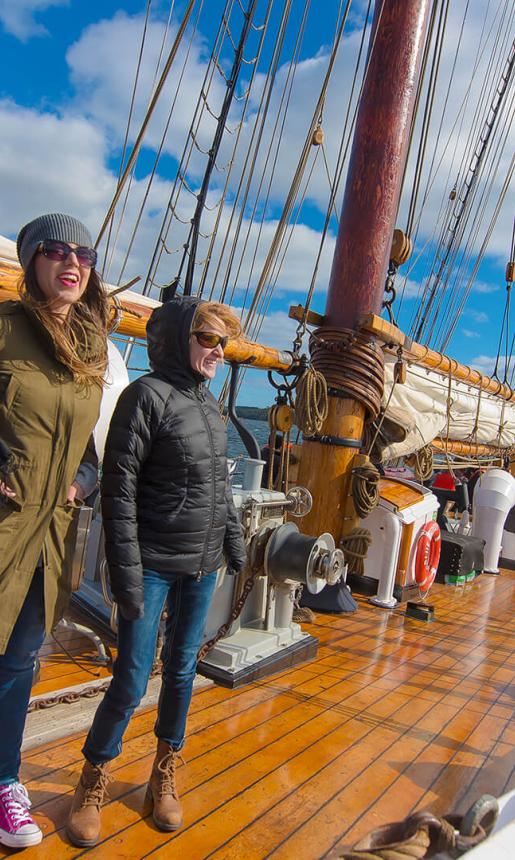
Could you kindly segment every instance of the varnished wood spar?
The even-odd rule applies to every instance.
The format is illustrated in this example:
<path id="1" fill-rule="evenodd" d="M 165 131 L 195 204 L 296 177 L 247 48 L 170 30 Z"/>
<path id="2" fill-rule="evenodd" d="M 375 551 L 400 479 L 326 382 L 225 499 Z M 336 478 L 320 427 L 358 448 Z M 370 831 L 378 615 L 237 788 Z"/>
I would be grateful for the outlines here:
<path id="1" fill-rule="evenodd" d="M 279 350 L 241 338 L 228 343 L 225 352 L 225 361 L 247 364 L 260 369 L 286 371 L 292 367 L 292 356 L 290 352 Z M 121 309 L 121 317 L 116 331 L 120 334 L 142 339 L 146 338 L 146 326 L 153 309 L 160 303 L 151 301 L 145 297 L 140 297 L 133 293 L 129 297 L 121 298 L 119 302 Z M 0 301 L 18 299 L 17 286 L 21 271 L 20 267 L 13 263 L 0 262 Z"/>
<path id="2" fill-rule="evenodd" d="M 413 342 L 402 332 L 377 315 L 369 314 L 360 318 L 360 327 L 377 335 L 381 341 L 406 346 L 406 357 L 418 364 L 437 370 L 448 375 L 450 368 L 451 377 L 493 393 L 508 400 L 515 400 L 515 391 L 499 383 L 478 371 L 461 364 L 448 357 Z M 284 371 L 291 367 L 291 354 L 242 339 L 228 345 L 226 352 L 226 360 L 249 364 L 262 369 Z M 132 293 L 126 293 L 120 302 L 122 311 L 121 319 L 116 331 L 120 334 L 145 340 L 147 322 L 152 310 L 160 302 Z M 17 286 L 21 271 L 20 267 L 12 261 L 0 260 L 0 301 L 18 299 Z M 319 317 L 323 322 L 326 317 Z"/>
<path id="3" fill-rule="evenodd" d="M 499 448 L 489 445 L 476 444 L 472 443 L 453 440 L 446 440 L 439 438 L 435 438 L 431 445 L 439 452 L 446 452 L 459 455 L 472 456 L 499 456 Z"/>
<path id="4" fill-rule="evenodd" d="M 351 496 L 349 494 L 352 462 L 358 452 L 356 448 L 335 446 L 316 442 L 304 441 L 302 448 L 298 474 L 298 484 L 307 487 L 316 501 L 310 513 L 300 520 L 301 531 L 306 534 L 316 535 L 329 531 L 338 542 L 339 537 L 352 529 L 345 526 L 355 524 L 356 516 Z M 352 399 L 329 398 L 329 414 L 322 431 L 329 435 L 337 435 L 351 439 L 359 439 L 364 425 L 364 407 Z"/>
<path id="5" fill-rule="evenodd" d="M 464 382 L 493 394 L 508 401 L 515 401 L 515 390 L 484 374 L 445 355 L 413 341 L 395 326 L 375 314 L 368 314 L 360 317 L 359 322 L 359 327 L 375 335 L 385 344 L 394 344 L 402 347 L 405 359 L 410 362 L 436 371 L 455 380 Z"/>
<path id="6" fill-rule="evenodd" d="M 428 0 L 386 0 L 376 4 L 368 58 L 368 68 L 362 91 L 337 238 L 321 335 L 325 327 L 357 329 L 361 315 L 380 312 L 406 156 L 408 141 L 427 22 Z M 359 524 L 349 494 L 350 474 L 357 449 L 311 443 L 303 446 L 299 480 L 311 489 L 317 501 L 313 509 L 301 522 L 302 532 L 314 534 L 330 531 L 337 542 Z M 365 410 L 357 401 L 329 398 L 329 415 L 320 433 L 361 441 L 364 431 Z M 341 374 L 345 375 L 345 357 L 341 355 Z"/>

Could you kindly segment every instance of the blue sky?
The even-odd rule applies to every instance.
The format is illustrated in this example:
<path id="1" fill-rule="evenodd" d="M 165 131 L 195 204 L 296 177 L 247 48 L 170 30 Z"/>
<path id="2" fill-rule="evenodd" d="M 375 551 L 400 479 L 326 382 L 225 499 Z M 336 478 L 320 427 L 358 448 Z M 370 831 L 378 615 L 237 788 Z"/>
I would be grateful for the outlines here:
<path id="1" fill-rule="evenodd" d="M 0 83 L 0 117 L 2 124 L 0 151 L 0 233 L 14 238 L 21 224 L 44 211 L 59 210 L 79 215 L 96 233 L 108 207 L 116 181 L 147 3 L 143 0 L 128 2 L 64 0 L 0 0 L 0 48 L 3 62 Z M 443 117 L 441 141 L 436 143 L 436 129 L 462 23 L 463 3 L 453 0 L 442 58 L 442 77 L 427 151 L 441 162 L 421 217 L 415 249 L 398 318 L 402 328 L 408 332 L 434 251 L 435 225 L 455 180 L 467 162 L 467 153 L 489 104 L 481 102 L 481 86 L 487 71 L 489 50 L 497 34 L 496 3 L 485 22 L 483 0 L 471 0 L 453 80 L 453 96 Z M 254 179 L 244 215 L 235 263 L 228 278 L 236 306 L 242 306 L 256 285 L 288 189 L 324 73 L 335 28 L 339 0 L 311 2 L 280 146 L 276 149 L 273 179 L 262 151 L 257 159 L 267 176 L 261 190 Z M 108 272 L 109 281 L 116 281 L 123 269 L 123 280 L 146 273 L 176 172 L 224 2 L 212 0 L 202 8 L 183 84 L 139 232 L 125 266 L 124 257 L 166 119 L 175 81 L 155 113 L 139 160 L 127 208 Z M 505 298 L 504 272 L 512 239 L 513 193 L 510 189 L 498 217 L 447 352 L 487 372 L 493 368 Z M 329 195 L 329 185 L 323 162 L 319 157 L 260 332 L 261 341 L 289 348 L 295 327 L 287 317 L 288 305 L 303 302 L 310 282 Z M 322 120 L 328 168 L 334 169 L 344 113 L 361 33 L 365 2 L 353 2 Z M 505 121 L 506 134 L 479 186 L 478 195 L 491 183 L 490 195 L 484 197 L 484 214 L 463 240 L 471 244 L 463 279 L 464 285 L 487 231 L 498 194 L 508 171 L 514 141 Z M 153 0 L 129 140 L 133 142 L 151 91 L 169 5 Z M 287 88 L 289 62 L 305 3 L 293 0 L 270 107 L 279 111 L 281 95 Z M 267 66 L 276 42 L 271 36 L 265 42 L 241 140 L 250 140 L 252 118 L 257 115 Z M 313 307 L 323 312 L 337 225 L 333 216 L 321 261 Z M 241 403 L 261 404 L 272 399 L 265 377 L 254 374 L 242 394 Z M 187 175 L 190 186 L 198 190 L 205 161 L 197 151 L 191 160 Z M 164 257 L 154 279 L 162 284 L 173 277 L 178 254 Z M 166 243 L 172 252 L 181 247 L 185 228 L 179 220 L 173 223 Z M 409 167 L 398 223 L 404 226 L 413 167 Z M 199 129 L 199 141 L 208 149 L 214 124 L 206 117 Z M 224 94 L 220 75 L 214 79 L 210 95 L 215 112 Z M 193 203 L 184 191 L 175 210 L 188 221 Z M 227 224 L 237 185 L 231 180 L 221 222 Z M 268 31 L 276 34 L 284 2 L 275 2 Z M 209 200 L 215 206 L 225 177 L 215 174 Z M 175 2 L 171 30 L 173 34 L 186 3 Z M 206 214 L 202 230 L 208 235 L 216 218 L 214 210 Z M 230 156 L 231 140 L 226 135 L 219 162 Z M 247 64 L 239 92 L 243 96 L 252 66 Z M 261 225 L 250 222 L 252 207 L 264 217 Z M 221 63 L 227 70 L 231 52 L 226 42 Z M 235 167 L 243 166 L 245 146 L 235 154 Z M 246 56 L 252 56 L 259 36 L 254 31 Z M 474 59 L 486 40 L 481 62 L 472 74 Z M 262 22 L 266 3 L 260 0 L 255 21 Z M 239 106 L 234 104 L 229 125 L 237 125 Z M 504 32 L 513 38 L 513 15 Z M 247 252 L 242 253 L 246 229 L 250 238 Z M 233 29 L 237 33 L 239 22 L 234 12 Z M 271 187 L 265 205 L 266 183 Z M 403 269 L 397 283 L 402 290 Z M 218 280 L 223 281 L 224 261 Z M 200 257 L 207 245 L 201 242 Z"/>

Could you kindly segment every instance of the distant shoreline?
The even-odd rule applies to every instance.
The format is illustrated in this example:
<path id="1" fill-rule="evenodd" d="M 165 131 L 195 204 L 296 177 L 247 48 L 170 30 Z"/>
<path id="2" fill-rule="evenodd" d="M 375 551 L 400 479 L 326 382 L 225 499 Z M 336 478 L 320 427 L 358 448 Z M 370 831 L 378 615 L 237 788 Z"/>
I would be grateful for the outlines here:
<path id="1" fill-rule="evenodd" d="M 258 420 L 268 422 L 268 408 L 264 408 L 248 406 L 237 406 L 236 411 L 238 416 L 244 419 Z"/>

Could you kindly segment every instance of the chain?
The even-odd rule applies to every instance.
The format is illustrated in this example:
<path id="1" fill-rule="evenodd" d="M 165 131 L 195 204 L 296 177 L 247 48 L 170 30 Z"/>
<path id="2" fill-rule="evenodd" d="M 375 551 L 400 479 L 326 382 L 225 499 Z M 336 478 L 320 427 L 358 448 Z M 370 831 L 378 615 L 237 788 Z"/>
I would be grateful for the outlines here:
<path id="1" fill-rule="evenodd" d="M 303 318 L 299 323 L 296 330 L 296 335 L 293 342 L 293 355 L 297 358 L 300 354 L 300 350 L 302 346 L 302 341 L 307 328 L 305 318 Z"/>
<path id="2" fill-rule="evenodd" d="M 252 570 L 243 587 L 240 597 L 236 602 L 230 615 L 228 621 L 221 625 L 216 634 L 201 647 L 197 655 L 197 662 L 202 661 L 207 654 L 221 638 L 225 637 L 230 630 L 232 625 L 240 615 L 248 597 L 253 588 L 256 579 L 262 569 L 258 567 Z"/>
<path id="3" fill-rule="evenodd" d="M 29 703 L 28 713 L 51 708 L 61 704 L 72 704 L 83 699 L 92 699 L 107 691 L 111 683 L 111 679 L 109 679 L 101 685 L 95 686 L 89 686 L 80 691 L 71 691 L 64 693 L 58 693 L 52 696 L 47 697 L 34 700 Z M 150 675 L 151 679 L 161 673 L 161 665 L 160 661 L 155 662 Z"/>
<path id="4" fill-rule="evenodd" d="M 392 309 L 392 305 L 396 298 L 396 292 L 394 284 L 398 267 L 391 259 L 389 265 L 384 288 L 385 296 L 389 296 L 383 300 L 382 307 L 386 309 L 389 317 L 390 323 L 395 326 L 397 326 Z"/>

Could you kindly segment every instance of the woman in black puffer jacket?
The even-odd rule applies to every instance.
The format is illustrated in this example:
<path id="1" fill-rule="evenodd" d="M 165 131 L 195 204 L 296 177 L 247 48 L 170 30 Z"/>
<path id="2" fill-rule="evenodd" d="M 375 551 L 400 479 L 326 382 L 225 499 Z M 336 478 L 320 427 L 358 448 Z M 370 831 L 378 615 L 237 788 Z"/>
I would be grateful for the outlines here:
<path id="1" fill-rule="evenodd" d="M 163 652 L 163 678 L 155 731 L 159 743 L 147 793 L 158 828 L 171 831 L 181 827 L 182 815 L 175 784 L 175 770 L 184 739 L 186 719 L 191 699 L 197 655 L 219 567 L 225 554 L 228 567 L 237 573 L 243 569 L 246 560 L 243 536 L 229 487 L 226 456 L 227 434 L 215 399 L 205 387 L 205 380 L 213 378 L 228 338 L 240 334 L 239 321 L 228 307 L 185 297 L 169 302 L 154 311 L 147 327 L 148 351 L 152 371 L 130 384 L 120 397 L 110 424 L 103 465 L 102 504 L 107 559 L 113 595 L 119 607 L 118 654 L 110 687 L 99 707 L 84 746 L 85 763 L 68 822 L 68 834 L 74 844 L 85 847 L 97 843 L 100 832 L 100 809 L 106 785 L 108 762 L 120 753 L 123 733 L 136 706 L 144 695 L 153 661 L 160 616 L 166 601 L 167 619 Z"/>

